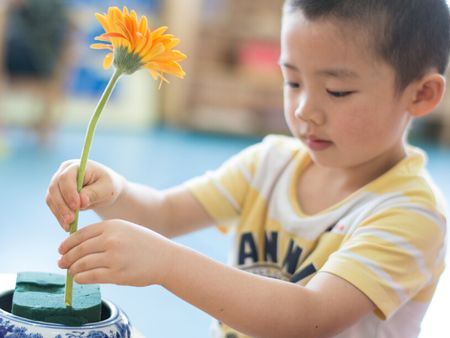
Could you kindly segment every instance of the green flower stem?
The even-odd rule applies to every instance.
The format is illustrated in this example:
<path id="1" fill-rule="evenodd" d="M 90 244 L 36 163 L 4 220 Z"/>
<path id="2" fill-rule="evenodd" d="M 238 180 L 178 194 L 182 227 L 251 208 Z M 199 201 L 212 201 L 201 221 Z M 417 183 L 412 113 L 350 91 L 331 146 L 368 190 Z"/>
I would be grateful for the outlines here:
<path id="1" fill-rule="evenodd" d="M 118 80 L 122 73 L 122 71 L 116 68 L 116 69 L 103 93 L 94 113 L 89 122 L 88 128 L 86 133 L 84 146 L 82 152 L 80 163 L 77 176 L 77 191 L 80 192 L 83 186 L 88 157 L 94 134 L 97 123 L 102 112 Z M 65 298 L 65 302 L 66 306 L 71 307 L 72 303 L 73 279 L 68 270 L 66 275 Z M 70 235 L 77 231 L 78 223 L 78 218 L 79 210 L 76 211 L 75 220 L 70 225 Z"/>

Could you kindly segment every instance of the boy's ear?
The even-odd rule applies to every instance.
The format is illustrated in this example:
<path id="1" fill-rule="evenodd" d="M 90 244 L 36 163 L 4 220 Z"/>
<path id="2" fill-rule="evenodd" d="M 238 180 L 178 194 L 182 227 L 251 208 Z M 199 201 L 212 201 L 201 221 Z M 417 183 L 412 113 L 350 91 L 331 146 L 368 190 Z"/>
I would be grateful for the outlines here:
<path id="1" fill-rule="evenodd" d="M 417 117 L 424 116 L 428 114 L 434 110 L 441 101 L 444 95 L 446 86 L 446 81 L 444 77 L 440 74 L 433 72 L 427 74 L 415 83 L 413 87 L 413 98 L 410 105 L 409 109 L 410 115 Z"/>

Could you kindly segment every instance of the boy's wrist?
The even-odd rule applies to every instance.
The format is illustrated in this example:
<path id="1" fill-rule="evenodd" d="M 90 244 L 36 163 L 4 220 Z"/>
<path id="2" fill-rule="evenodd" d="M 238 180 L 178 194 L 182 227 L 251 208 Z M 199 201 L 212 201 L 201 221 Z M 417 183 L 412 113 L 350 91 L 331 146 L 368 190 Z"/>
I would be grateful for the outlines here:
<path id="1" fill-rule="evenodd" d="M 179 280 L 177 276 L 179 271 L 180 257 L 187 254 L 189 250 L 185 247 L 171 240 L 166 238 L 162 263 L 161 266 L 162 266 L 159 280 L 155 283 L 167 289 L 170 289 L 170 287 L 175 281 Z"/>
<path id="2" fill-rule="evenodd" d="M 126 180 L 124 176 L 119 175 L 118 180 L 119 178 L 119 184 L 116 186 L 120 187 L 116 190 L 117 192 L 117 197 L 112 201 L 111 206 L 116 206 L 122 203 L 122 201 L 125 201 L 127 196 L 128 196 L 131 183 Z"/>

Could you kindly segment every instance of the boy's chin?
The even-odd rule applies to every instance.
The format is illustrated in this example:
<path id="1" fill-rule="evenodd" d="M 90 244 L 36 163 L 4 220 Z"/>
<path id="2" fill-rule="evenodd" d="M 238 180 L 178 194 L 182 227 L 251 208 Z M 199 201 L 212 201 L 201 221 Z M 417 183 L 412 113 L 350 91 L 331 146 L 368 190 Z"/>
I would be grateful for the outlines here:
<path id="1" fill-rule="evenodd" d="M 321 167 L 326 167 L 332 169 L 344 169 L 349 168 L 353 166 L 353 163 L 347 163 L 347 162 L 343 160 L 343 158 L 338 156 L 334 156 L 328 152 L 323 151 L 321 152 L 315 152 L 309 149 L 309 153 L 311 158 L 314 163 L 315 164 Z"/>

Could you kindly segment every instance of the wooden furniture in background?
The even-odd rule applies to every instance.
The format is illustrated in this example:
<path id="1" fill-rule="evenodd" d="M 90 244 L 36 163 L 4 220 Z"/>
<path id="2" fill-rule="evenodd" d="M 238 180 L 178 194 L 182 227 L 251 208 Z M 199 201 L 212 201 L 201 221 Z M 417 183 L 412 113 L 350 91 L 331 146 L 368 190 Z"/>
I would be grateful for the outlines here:
<path id="1" fill-rule="evenodd" d="M 188 55 L 188 60 L 183 65 L 187 73 L 185 81 L 172 80 L 172 84 L 164 87 L 162 109 L 165 121 L 174 124 L 201 130 L 243 134 L 261 134 L 271 132 L 288 132 L 283 117 L 282 90 L 282 81 L 277 63 L 279 55 L 279 42 L 281 10 L 283 0 L 242 1 L 238 0 L 167 0 L 163 2 L 166 23 L 170 28 L 170 32 L 180 37 L 182 42 L 178 48 Z"/>

